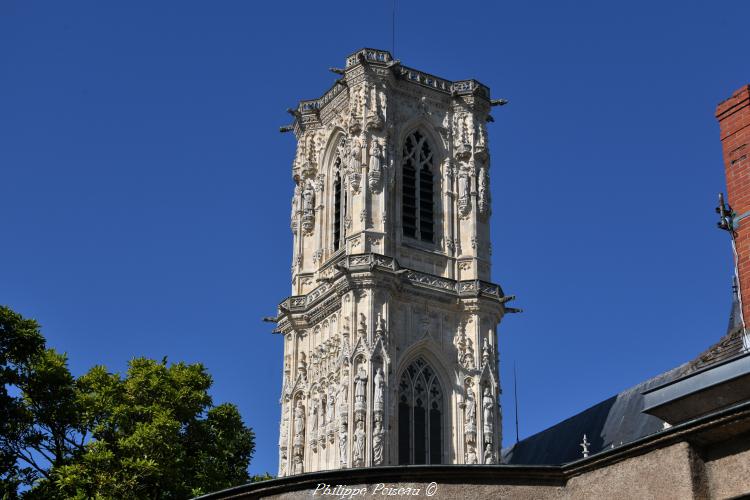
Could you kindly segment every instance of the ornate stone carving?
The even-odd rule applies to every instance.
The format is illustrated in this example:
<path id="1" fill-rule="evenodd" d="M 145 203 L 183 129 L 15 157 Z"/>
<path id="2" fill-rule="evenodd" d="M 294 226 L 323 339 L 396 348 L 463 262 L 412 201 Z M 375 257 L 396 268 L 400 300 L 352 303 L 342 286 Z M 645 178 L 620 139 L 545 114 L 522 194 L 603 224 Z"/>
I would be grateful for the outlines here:
<path id="1" fill-rule="evenodd" d="M 493 429 L 495 401 L 492 395 L 490 388 L 487 385 L 484 389 L 484 393 L 482 401 L 483 411 L 484 456 L 484 463 L 489 464 L 494 463 L 494 442 Z"/>
<path id="2" fill-rule="evenodd" d="M 378 313 L 376 323 L 376 329 L 375 331 L 376 337 L 381 338 L 385 343 L 387 340 L 386 324 L 385 321 L 380 313 Z"/>
<path id="3" fill-rule="evenodd" d="M 379 100 L 379 92 L 375 86 L 369 87 L 364 84 L 363 89 L 366 94 L 367 99 L 366 104 L 368 111 L 366 122 L 366 128 L 369 130 L 379 130 L 383 128 L 384 121 Z"/>
<path id="4" fill-rule="evenodd" d="M 297 235 L 298 222 L 298 218 L 300 211 L 299 203 L 300 204 L 301 193 L 299 185 L 295 185 L 294 194 L 292 198 L 291 221 L 291 229 L 293 234 Z"/>
<path id="5" fill-rule="evenodd" d="M 476 435 L 476 402 L 474 392 L 470 383 L 466 386 L 465 413 L 465 419 L 466 433 Z"/>
<path id="6" fill-rule="evenodd" d="M 478 179 L 478 212 L 481 216 L 485 217 L 490 215 L 490 198 L 488 185 L 489 179 L 486 168 L 483 167 L 479 169 Z"/>
<path id="7" fill-rule="evenodd" d="M 305 418 L 305 410 L 301 400 L 297 400 L 294 416 L 295 422 L 295 432 L 293 448 L 294 454 L 294 473 L 298 474 L 303 472 L 304 448 Z"/>
<path id="8" fill-rule="evenodd" d="M 302 227 L 305 234 L 311 234 L 314 228 L 315 218 L 315 189 L 312 181 L 308 180 L 305 185 L 302 195 L 303 200 L 302 223 Z"/>
<path id="9" fill-rule="evenodd" d="M 327 434 L 329 443 L 333 445 L 335 437 L 335 417 L 336 395 L 334 384 L 328 385 L 327 395 L 326 418 Z"/>
<path id="10" fill-rule="evenodd" d="M 455 155 L 457 159 L 464 161 L 469 159 L 472 153 L 471 144 L 468 133 L 469 129 L 468 121 L 469 117 L 468 113 L 456 113 L 454 120 L 454 136 L 458 141 L 455 150 Z"/>
<path id="11" fill-rule="evenodd" d="M 381 185 L 382 167 L 383 163 L 382 154 L 382 148 L 377 139 L 373 138 L 370 151 L 369 170 L 368 174 L 369 176 L 368 180 L 370 188 L 375 192 L 379 192 Z"/>
<path id="12" fill-rule="evenodd" d="M 378 368 L 374 380 L 374 391 L 373 406 L 375 414 L 379 412 L 382 414 L 384 410 L 384 393 L 385 385 L 384 376 L 382 368 Z"/>
<path id="13" fill-rule="evenodd" d="M 359 314 L 360 318 L 359 325 L 357 330 L 358 336 L 362 338 L 366 338 L 367 330 L 367 324 L 365 315 L 362 313 Z"/>
<path id="14" fill-rule="evenodd" d="M 476 368 L 474 357 L 474 352 L 472 340 L 465 335 L 465 329 L 462 324 L 460 327 L 460 333 L 456 343 L 458 358 L 458 363 L 466 369 L 468 370 L 472 370 Z"/>
<path id="15" fill-rule="evenodd" d="M 355 380 L 355 418 L 358 420 L 363 419 L 366 408 L 366 390 L 367 374 L 363 366 L 359 366 Z"/>
<path id="16" fill-rule="evenodd" d="M 362 155 L 362 146 L 359 137 L 352 137 L 349 160 L 349 185 L 354 193 L 358 193 L 360 188 Z"/>
<path id="17" fill-rule="evenodd" d="M 492 465 L 495 463 L 494 458 L 494 454 L 492 450 L 492 446 L 491 443 L 485 443 L 484 452 L 484 463 L 488 465 Z"/>
<path id="18" fill-rule="evenodd" d="M 317 399 L 312 399 L 310 406 L 310 416 L 309 437 L 309 441 L 310 447 L 313 452 L 317 452 L 317 442 L 318 420 L 318 410 L 319 404 Z"/>
<path id="19" fill-rule="evenodd" d="M 458 199 L 457 201 L 459 214 L 462 218 L 466 218 L 470 212 L 471 208 L 470 193 L 470 178 L 468 166 L 464 163 L 459 170 L 458 175 Z"/>
<path id="20" fill-rule="evenodd" d="M 348 423 L 341 417 L 339 425 L 339 456 L 340 464 L 341 468 L 346 468 L 348 464 L 347 456 L 348 444 L 348 434 L 347 429 Z"/>
<path id="21" fill-rule="evenodd" d="M 373 465 L 381 465 L 383 462 L 383 441 L 384 433 L 382 423 L 381 421 L 375 421 L 375 426 L 373 432 Z"/>
<path id="22" fill-rule="evenodd" d="M 297 373 L 301 376 L 303 380 L 307 380 L 307 369 L 306 356 L 304 352 L 299 353 L 299 358 L 297 368 Z"/>
<path id="23" fill-rule="evenodd" d="M 366 434 L 364 428 L 364 422 L 360 420 L 356 425 L 356 429 L 354 434 L 353 461 L 353 466 L 358 467 L 364 467 Z"/>
<path id="24" fill-rule="evenodd" d="M 290 405 L 288 396 L 282 397 L 282 418 L 280 428 L 279 447 L 280 445 L 279 453 L 279 476 L 284 476 L 288 474 L 288 439 L 289 417 L 289 407 Z"/>
<path id="25" fill-rule="evenodd" d="M 492 348 L 489 344 L 487 337 L 484 337 L 483 341 L 482 352 L 482 367 L 487 366 L 490 362 L 492 358 Z"/>
<path id="26" fill-rule="evenodd" d="M 487 138 L 486 127 L 482 120 L 477 120 L 476 133 L 476 143 L 474 147 L 474 157 L 478 160 L 483 162 L 487 160 L 488 156 L 487 147 Z"/>
<path id="27" fill-rule="evenodd" d="M 487 218 L 490 214 L 489 158 L 485 122 L 489 110 L 488 89 L 474 81 L 453 82 L 400 66 L 388 66 L 388 53 L 367 49 L 350 58 L 343 78 L 319 99 L 304 101 L 298 106 L 293 128 L 299 143 L 293 165 L 294 193 L 291 202 L 291 228 L 294 235 L 292 295 L 280 304 L 277 331 L 283 335 L 284 353 L 281 419 L 279 433 L 279 475 L 347 467 L 392 465 L 399 461 L 400 419 L 389 412 L 396 410 L 403 394 L 414 409 L 418 403 L 439 411 L 426 415 L 439 420 L 424 425 L 441 428 L 426 439 L 440 435 L 441 462 L 498 463 L 500 440 L 495 323 L 502 315 L 501 288 L 477 278 L 489 276 Z M 410 134 L 419 132 L 429 143 L 432 158 L 404 178 L 400 163 L 410 161 L 402 152 Z M 421 385 L 402 378 L 408 367 L 401 368 L 404 354 L 420 356 L 422 347 L 448 365 L 438 369 L 424 359 Z M 485 384 L 495 398 L 491 418 L 483 420 Z M 412 444 L 408 461 L 422 461 Z M 413 420 L 408 433 L 421 432 Z M 416 220 L 414 238 L 410 238 L 412 217 Z M 485 438 L 490 438 L 488 455 L 485 459 Z M 469 318 L 482 324 L 460 325 Z M 477 225 L 460 219 L 476 219 Z"/>

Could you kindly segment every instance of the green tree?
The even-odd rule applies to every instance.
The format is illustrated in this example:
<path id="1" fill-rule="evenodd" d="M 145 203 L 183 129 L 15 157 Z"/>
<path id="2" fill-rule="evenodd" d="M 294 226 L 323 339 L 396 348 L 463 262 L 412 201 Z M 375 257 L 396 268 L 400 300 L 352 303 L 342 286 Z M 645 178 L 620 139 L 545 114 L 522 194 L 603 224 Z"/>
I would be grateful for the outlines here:
<path id="1" fill-rule="evenodd" d="M 96 367 L 78 380 L 79 397 L 85 412 L 82 418 L 94 437 L 80 458 L 73 463 L 59 468 L 54 474 L 61 493 L 73 498 L 163 499 L 184 498 L 244 483 L 249 480 L 247 469 L 254 447 L 254 433 L 244 425 L 236 407 L 230 403 L 213 406 L 208 391 L 212 382 L 203 365 L 178 363 L 167 366 L 166 359 L 161 362 L 143 358 L 131 360 L 125 377 L 108 373 L 104 367 Z"/>
<path id="2" fill-rule="evenodd" d="M 24 318 L 7 307 L 0 305 L 0 496 L 7 499 L 16 498 L 18 486 L 34 481 L 40 472 L 33 468 L 34 459 L 24 441 L 34 419 L 23 397 L 24 388 L 28 386 L 34 366 L 45 351 L 45 341 L 39 330 L 39 325 L 33 320 Z"/>
<path id="3" fill-rule="evenodd" d="M 0 308 L 0 374 L 4 383 L 0 393 L 0 494 L 3 499 L 17 499 L 20 486 L 25 485 L 24 498 L 172 499 L 188 497 L 248 482 L 247 468 L 254 450 L 254 433 L 244 425 L 236 407 L 231 404 L 214 405 L 208 392 L 213 382 L 202 364 L 167 363 L 166 357 L 160 362 L 144 358 L 132 359 L 125 375 L 110 372 L 98 365 L 77 380 L 69 373 L 66 356 L 46 349 L 37 323 L 26 319 L 6 308 Z"/>

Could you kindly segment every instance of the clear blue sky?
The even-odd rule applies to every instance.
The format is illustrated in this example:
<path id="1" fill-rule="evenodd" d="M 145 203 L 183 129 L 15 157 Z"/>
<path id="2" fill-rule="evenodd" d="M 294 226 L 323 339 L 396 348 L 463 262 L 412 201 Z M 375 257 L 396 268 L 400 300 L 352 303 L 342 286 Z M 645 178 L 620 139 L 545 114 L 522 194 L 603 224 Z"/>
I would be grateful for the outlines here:
<path id="1" fill-rule="evenodd" d="M 0 302 L 40 322 L 50 345 L 69 354 L 71 369 L 79 375 L 98 362 L 120 371 L 134 355 L 205 363 L 215 380 L 214 400 L 235 402 L 258 436 L 251 472 L 276 471 L 282 345 L 261 320 L 289 293 L 292 135 L 278 133 L 298 99 L 318 97 L 337 78 L 326 69 L 343 64 L 346 55 L 363 46 L 391 48 L 390 1 L 354 2 L 36 2 L 0 0 Z M 689 360 L 724 334 L 730 305 L 731 252 L 727 235 L 715 228 L 715 196 L 725 185 L 714 106 L 750 79 L 747 48 L 748 2 L 456 2 L 399 1 L 395 55 L 406 64 L 450 79 L 477 78 L 511 103 L 495 111 L 491 127 L 494 265 L 493 276 L 526 312 L 505 318 L 500 328 L 505 445 L 513 441 L 512 366 L 518 364 L 521 437 L 535 433 L 653 375 Z"/>

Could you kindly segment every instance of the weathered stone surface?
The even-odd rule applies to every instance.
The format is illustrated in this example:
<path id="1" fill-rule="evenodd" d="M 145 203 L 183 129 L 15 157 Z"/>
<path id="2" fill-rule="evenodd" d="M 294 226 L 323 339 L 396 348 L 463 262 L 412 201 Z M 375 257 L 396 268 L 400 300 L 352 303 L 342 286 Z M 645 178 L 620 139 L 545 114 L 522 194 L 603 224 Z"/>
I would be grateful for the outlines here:
<path id="1" fill-rule="evenodd" d="M 334 495 L 323 495 L 318 486 L 328 484 L 332 489 L 341 484 L 351 489 L 365 488 L 364 492 L 351 498 L 375 498 L 384 496 L 377 486 L 381 483 L 389 488 L 420 488 L 419 498 L 455 499 L 462 498 L 490 499 L 581 500 L 593 499 L 636 500 L 698 500 L 739 498 L 750 493 L 750 401 L 737 406 L 658 433 L 646 439 L 561 466 L 455 465 L 365 468 L 309 473 L 239 487 L 205 496 L 204 500 L 263 498 L 341 498 Z M 426 495 L 430 483 L 435 483 L 433 496 Z M 397 498 L 409 498 L 403 494 Z"/>
<path id="2" fill-rule="evenodd" d="M 364 48 L 348 58 L 342 79 L 319 99 L 301 102 L 293 113 L 297 151 L 291 168 L 295 185 L 290 222 L 293 234 L 292 295 L 279 306 L 276 331 L 284 336 L 284 363 L 279 448 L 279 476 L 331 469 L 411 463 L 498 464 L 501 439 L 496 328 L 506 310 L 507 299 L 498 285 L 490 283 L 490 160 L 486 126 L 492 102 L 487 87 L 473 80 L 452 82 L 395 63 L 388 52 Z M 399 449 L 399 405 L 405 403 L 416 409 L 410 424 L 428 436 L 424 448 L 413 438 Z M 417 424 L 417 413 L 427 408 L 431 415 Z"/>
<path id="3" fill-rule="evenodd" d="M 613 500 L 641 498 L 641 499 L 686 500 L 694 498 L 689 445 L 683 442 L 636 457 L 612 464 L 572 478 L 568 482 L 566 490 L 569 497 L 582 500 L 599 500 L 605 498 Z"/>

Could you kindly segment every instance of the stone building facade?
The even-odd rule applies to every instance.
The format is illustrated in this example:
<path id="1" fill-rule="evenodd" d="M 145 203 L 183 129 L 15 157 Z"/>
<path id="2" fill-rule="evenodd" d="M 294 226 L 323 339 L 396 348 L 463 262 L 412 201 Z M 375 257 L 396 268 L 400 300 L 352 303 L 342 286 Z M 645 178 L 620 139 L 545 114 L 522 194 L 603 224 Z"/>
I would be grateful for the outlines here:
<path id="1" fill-rule="evenodd" d="M 383 240 L 394 238 L 393 254 L 332 252 L 322 267 L 295 262 L 295 278 L 310 268 L 325 271 L 327 264 L 338 270 L 322 276 L 323 284 L 282 303 L 278 329 L 285 333 L 287 362 L 283 397 L 281 457 L 290 449 L 299 457 L 298 472 L 368 464 L 381 466 L 293 475 L 282 461 L 282 477 L 204 495 L 200 500 L 275 498 L 402 496 L 428 496 L 439 499 L 530 499 L 697 500 L 750 498 L 750 354 L 746 328 L 750 241 L 745 219 L 750 212 L 747 151 L 750 146 L 750 86 L 745 85 L 717 107 L 731 207 L 721 205 L 719 227 L 729 231 L 736 251 L 736 274 L 728 332 L 694 360 L 645 381 L 504 450 L 502 464 L 495 463 L 499 436 L 499 408 L 477 395 L 485 387 L 497 392 L 496 341 L 493 322 L 510 310 L 500 289 L 486 282 L 480 266 L 476 275 L 461 275 L 464 254 L 448 248 L 439 252 L 447 261 L 446 270 L 430 271 L 412 259 L 410 268 L 400 268 L 402 255 L 418 255 L 408 239 L 397 240 L 401 226 L 384 223 Z M 411 366 L 418 373 L 428 365 L 441 385 L 442 430 L 441 465 L 426 459 L 421 466 L 400 467 L 399 406 L 405 372 L 412 381 Z M 455 91 L 461 82 L 451 83 L 398 66 L 383 74 L 388 82 L 390 109 L 439 81 Z M 464 160 L 454 162 L 461 145 L 449 140 L 445 148 L 452 175 L 447 194 L 461 245 L 473 235 L 461 229 L 460 186 L 456 181 Z M 430 104 L 418 130 L 429 130 L 441 115 L 436 109 L 465 109 L 460 92 L 450 92 L 450 101 L 441 92 L 429 95 L 445 107 Z M 350 428 L 362 420 L 363 430 L 364 463 L 337 462 L 336 444 L 351 456 Z M 343 410 L 324 418 L 338 425 L 326 428 L 328 454 L 320 446 L 320 408 L 330 409 L 325 398 L 336 397 L 336 384 L 343 388 Z M 341 334 L 322 371 L 311 371 L 310 358 L 322 339 L 336 338 L 335 331 Z M 470 176 L 468 214 L 480 215 L 476 176 Z M 364 58 L 384 58 L 375 68 L 394 68 L 385 52 L 363 51 Z M 412 132 L 394 124 L 398 133 L 383 136 L 384 141 L 406 141 Z M 468 108 L 476 119 L 486 112 L 486 96 L 472 94 L 481 106 Z M 400 157 L 385 162 L 394 174 L 398 190 Z M 474 456 L 474 450 L 487 441 L 489 434 L 491 454 Z M 359 393 L 349 374 L 362 367 L 365 375 L 356 375 L 363 384 Z M 356 74 L 366 79 L 369 64 L 358 58 Z M 345 233 L 365 246 L 368 230 L 363 224 L 361 234 Z M 289 413 L 299 401 L 299 424 L 290 423 Z M 318 441 L 303 440 L 311 421 Z M 382 206 L 399 206 L 391 190 Z M 482 170 L 476 163 L 476 145 L 472 144 L 473 173 Z M 323 325 L 328 317 L 328 333 L 315 333 L 316 325 Z M 305 136 L 298 117 L 294 127 L 299 138 Z M 386 429 L 380 445 L 375 443 L 377 429 Z M 349 322 L 359 313 L 365 314 L 357 326 Z M 487 340 L 487 353 L 474 347 Z M 477 251 L 476 264 L 482 264 L 482 253 Z M 461 126 L 449 132 L 461 137 Z M 410 91 L 404 97 L 392 88 Z M 486 412 L 492 417 L 488 434 Z M 327 385 L 333 395 L 319 388 Z M 425 109 L 420 98 L 417 110 Z M 367 180 L 369 171 L 359 172 Z"/>
<path id="2" fill-rule="evenodd" d="M 501 437 L 496 326 L 509 308 L 501 287 L 491 282 L 490 201 L 490 159 L 487 135 L 491 106 L 505 102 L 490 99 L 489 88 L 474 80 L 450 81 L 403 66 L 384 50 L 363 49 L 349 56 L 343 69 L 331 68 L 342 77 L 319 99 L 303 101 L 292 111 L 294 123 L 281 131 L 294 131 L 298 148 L 291 168 L 295 184 L 291 214 L 293 240 L 292 295 L 279 305 L 276 331 L 284 337 L 284 361 L 279 450 L 279 476 L 332 469 L 404 464 L 498 464 Z"/>

